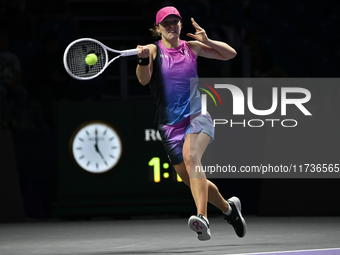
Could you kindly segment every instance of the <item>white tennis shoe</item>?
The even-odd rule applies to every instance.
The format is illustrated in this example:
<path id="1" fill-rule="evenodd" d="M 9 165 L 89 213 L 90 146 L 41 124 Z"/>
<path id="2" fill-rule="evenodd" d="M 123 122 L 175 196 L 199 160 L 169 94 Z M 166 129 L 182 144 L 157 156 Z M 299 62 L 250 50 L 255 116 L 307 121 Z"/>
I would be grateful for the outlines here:
<path id="1" fill-rule="evenodd" d="M 211 234 L 209 226 L 209 221 L 201 214 L 197 216 L 191 216 L 188 221 L 188 225 L 190 228 L 192 230 L 197 233 L 197 238 L 201 241 L 205 241 L 211 239 Z"/>

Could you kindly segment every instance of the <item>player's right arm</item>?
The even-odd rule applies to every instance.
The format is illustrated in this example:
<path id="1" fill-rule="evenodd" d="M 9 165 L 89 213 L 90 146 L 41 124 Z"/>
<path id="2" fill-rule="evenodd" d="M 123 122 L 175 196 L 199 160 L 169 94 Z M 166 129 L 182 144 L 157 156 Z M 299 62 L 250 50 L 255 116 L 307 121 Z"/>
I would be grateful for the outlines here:
<path id="1" fill-rule="evenodd" d="M 148 65 L 139 65 L 138 63 L 136 70 L 136 74 L 139 81 L 143 86 L 147 85 L 150 81 L 153 71 L 153 60 L 154 60 L 156 56 L 157 50 L 156 46 L 152 44 L 147 44 L 149 45 L 143 46 L 138 45 L 136 49 L 139 49 L 138 56 L 138 58 L 145 58 L 149 57 L 149 61 L 150 60 Z"/>

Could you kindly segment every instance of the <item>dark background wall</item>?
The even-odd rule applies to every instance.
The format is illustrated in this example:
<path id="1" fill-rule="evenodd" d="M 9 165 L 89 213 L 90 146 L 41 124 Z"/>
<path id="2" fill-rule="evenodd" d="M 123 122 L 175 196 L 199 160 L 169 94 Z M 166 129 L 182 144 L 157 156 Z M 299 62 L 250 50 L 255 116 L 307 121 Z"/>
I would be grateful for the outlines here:
<path id="1" fill-rule="evenodd" d="M 190 213 L 193 209 L 189 191 L 184 185 L 170 180 L 163 180 L 158 186 L 150 181 L 148 163 L 152 156 L 159 156 L 165 163 L 166 159 L 159 141 L 147 144 L 143 139 L 145 129 L 156 128 L 153 123 L 153 108 L 148 87 L 140 86 L 135 76 L 135 58 L 122 59 L 110 66 L 100 78 L 86 82 L 75 81 L 67 75 L 62 64 L 63 51 L 72 40 L 83 37 L 93 37 L 113 48 L 121 49 L 132 48 L 155 41 L 147 30 L 152 26 L 157 10 L 166 5 L 175 5 L 183 17 L 182 39 L 186 39 L 185 34 L 193 31 L 189 18 L 193 17 L 205 29 L 210 38 L 225 41 L 237 50 L 238 56 L 231 61 L 223 62 L 199 59 L 199 76 L 204 77 L 338 77 L 340 69 L 339 59 L 340 55 L 339 18 L 340 0 L 278 1 L 255 0 L 247 1 L 187 1 L 55 0 L 49 1 L 27 0 L 11 1 L 1 1 L 0 10 L 2 45 L 8 37 L 8 50 L 18 58 L 21 68 L 20 76 L 5 62 L 0 59 L 0 85 L 9 81 L 22 88 L 17 94 L 10 92 L 0 100 L 7 102 L 12 113 L 8 115 L 3 113 L 4 107 L 1 103 L 1 161 L 0 165 L 1 179 L 1 212 L 5 212 L 2 221 L 29 218 L 46 218 L 70 216 L 125 215 L 129 212 L 144 213 Z M 339 200 L 339 189 L 338 180 L 286 180 L 219 179 L 215 181 L 226 198 L 235 194 L 242 199 L 244 213 L 263 215 L 338 215 L 340 208 L 334 201 Z M 131 147 L 124 168 L 126 175 L 119 175 L 119 181 L 114 173 L 104 178 L 90 176 L 82 172 L 69 162 L 67 143 L 73 129 L 84 121 L 94 119 L 99 116 L 115 124 L 127 123 L 119 128 L 128 132 L 125 143 Z M 329 206 L 327 210 L 315 210 L 315 204 L 325 200 Z M 93 183 L 93 194 L 83 185 Z M 106 115 L 100 115 L 104 106 Z M 74 118 L 80 111 L 82 117 Z M 143 114 L 138 113 L 143 108 Z"/>

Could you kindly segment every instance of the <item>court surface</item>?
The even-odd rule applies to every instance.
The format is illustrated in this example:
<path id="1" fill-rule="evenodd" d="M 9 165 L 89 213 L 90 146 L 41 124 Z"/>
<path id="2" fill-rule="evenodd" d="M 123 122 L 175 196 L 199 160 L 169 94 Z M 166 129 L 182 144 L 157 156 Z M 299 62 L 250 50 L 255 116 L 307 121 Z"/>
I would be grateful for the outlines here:
<path id="1" fill-rule="evenodd" d="M 195 233 L 188 228 L 186 218 L 169 218 L 159 217 L 155 220 L 153 217 L 125 220 L 95 219 L 88 221 L 65 221 L 14 223 L 0 224 L 0 255 L 40 254 L 67 255 L 103 255 L 126 254 L 205 254 L 209 255 L 220 254 L 257 254 L 308 255 L 329 255 L 340 254 L 340 217 L 267 217 L 245 216 L 248 227 L 246 237 L 238 238 L 229 224 L 220 217 L 213 216 L 209 218 L 212 234 L 212 239 L 208 241 L 198 241 Z"/>

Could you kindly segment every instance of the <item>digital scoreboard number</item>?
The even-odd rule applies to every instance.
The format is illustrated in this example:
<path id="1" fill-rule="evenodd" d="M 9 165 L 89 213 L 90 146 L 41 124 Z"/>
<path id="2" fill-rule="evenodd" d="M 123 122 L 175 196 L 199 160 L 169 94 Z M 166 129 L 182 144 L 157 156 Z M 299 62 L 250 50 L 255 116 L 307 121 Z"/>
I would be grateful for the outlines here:
<path id="1" fill-rule="evenodd" d="M 169 170 L 171 170 L 170 167 L 169 163 L 165 162 L 166 163 L 161 164 L 161 159 L 158 157 L 153 157 L 148 163 L 149 166 L 152 167 L 152 172 L 153 180 L 156 184 L 157 183 L 161 182 L 161 177 L 163 176 L 164 179 L 168 179 L 170 176 Z M 182 182 L 182 180 L 178 174 L 176 172 L 176 178 L 177 182 Z M 163 174 L 162 176 L 162 171 L 160 170 L 163 170 Z"/>
<path id="2" fill-rule="evenodd" d="M 182 182 L 182 180 L 175 170 L 170 164 L 169 162 L 162 162 L 162 160 L 160 156 L 154 156 L 148 161 L 148 165 L 151 173 L 150 176 L 152 176 L 151 181 L 155 183 L 159 183 L 164 179 L 171 179 L 177 182 Z M 161 137 L 158 131 L 154 129 L 150 128 L 144 130 L 144 141 L 147 143 L 154 142 L 152 143 L 157 143 L 157 146 L 151 146 L 155 149 L 152 151 L 159 151 L 159 152 L 164 154 L 165 156 L 165 152 L 163 147 L 161 143 Z"/>

